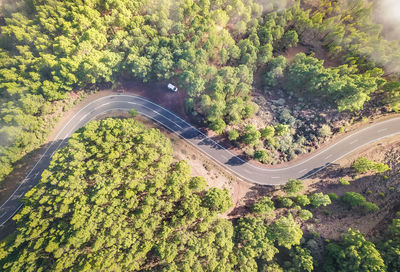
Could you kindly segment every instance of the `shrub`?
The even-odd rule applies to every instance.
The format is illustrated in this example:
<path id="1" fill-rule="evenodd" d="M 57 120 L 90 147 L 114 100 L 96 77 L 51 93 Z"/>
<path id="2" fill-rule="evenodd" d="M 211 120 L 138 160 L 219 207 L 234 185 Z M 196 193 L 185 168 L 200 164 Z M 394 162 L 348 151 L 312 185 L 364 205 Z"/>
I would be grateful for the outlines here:
<path id="1" fill-rule="evenodd" d="M 326 206 L 332 203 L 328 195 L 324 195 L 324 194 L 320 192 L 321 193 L 315 193 L 310 195 L 309 197 L 311 205 L 312 205 L 317 208 L 318 207 L 322 205 L 322 206 Z"/>
<path id="2" fill-rule="evenodd" d="M 260 130 L 262 140 L 263 139 L 270 139 L 274 137 L 275 133 L 275 128 L 272 126 L 266 126 L 266 127 Z"/>
<path id="3" fill-rule="evenodd" d="M 346 192 L 342 197 L 342 201 L 349 205 L 350 207 L 361 206 L 366 202 L 365 197 L 364 198 L 361 194 L 354 192 Z"/>
<path id="4" fill-rule="evenodd" d="M 332 133 L 330 126 L 326 124 L 325 124 L 323 125 L 322 126 L 322 127 L 318 129 L 318 135 L 321 137 L 327 137 L 331 135 Z"/>
<path id="5" fill-rule="evenodd" d="M 260 139 L 261 135 L 259 131 L 252 125 L 248 125 L 245 127 L 245 131 L 242 140 L 245 144 L 249 145 L 253 145 L 257 144 Z"/>
<path id="6" fill-rule="evenodd" d="M 231 129 L 233 130 L 229 130 L 227 134 L 228 138 L 230 141 L 234 141 L 238 139 L 239 137 L 239 132 L 235 129 Z"/>
<path id="7" fill-rule="evenodd" d="M 312 218 L 313 216 L 312 212 L 311 212 L 308 210 L 303 209 L 303 211 L 302 209 L 299 213 L 299 216 L 301 219 L 306 221 Z"/>
<path id="8" fill-rule="evenodd" d="M 381 173 L 386 171 L 390 169 L 390 168 L 387 164 L 381 163 L 377 163 L 368 159 L 364 157 L 360 157 L 360 158 L 353 162 L 352 167 L 354 169 L 359 173 L 362 173 L 360 174 L 366 173 L 370 171 L 374 171 L 376 173 Z"/>
<path id="9" fill-rule="evenodd" d="M 298 205 L 303 206 L 309 205 L 310 203 L 310 201 L 308 197 L 306 196 L 308 195 L 299 195 L 295 197 L 295 201 Z"/>
<path id="10" fill-rule="evenodd" d="M 133 118 L 134 118 L 138 115 L 138 111 L 135 109 L 130 109 L 129 111 L 129 115 Z"/>
<path id="11" fill-rule="evenodd" d="M 288 208 L 292 206 L 293 205 L 293 201 L 290 198 L 278 196 L 277 199 L 279 206 L 282 207 Z"/>
<path id="12" fill-rule="evenodd" d="M 210 126 L 209 126 L 211 130 L 212 130 L 217 134 L 221 134 L 225 128 L 226 127 L 226 123 L 220 118 L 216 119 L 215 121 L 211 122 Z"/>
<path id="13" fill-rule="evenodd" d="M 370 212 L 374 212 L 379 210 L 379 207 L 374 203 L 370 202 L 366 202 L 361 206 L 366 210 L 364 211 Z"/>
<path id="14" fill-rule="evenodd" d="M 275 207 L 273 201 L 268 197 L 263 197 L 253 205 L 253 209 L 252 207 L 253 212 L 266 215 L 268 216 L 272 216 L 275 209 Z"/>
<path id="15" fill-rule="evenodd" d="M 344 186 L 350 185 L 350 182 L 348 180 L 344 178 L 340 178 L 339 181 L 341 185 L 346 185 Z"/>
<path id="16" fill-rule="evenodd" d="M 338 200 L 338 196 L 334 193 L 332 192 L 328 194 L 329 197 L 331 201 L 333 201 Z"/>
<path id="17" fill-rule="evenodd" d="M 264 150 L 257 150 L 254 154 L 254 158 L 261 162 L 265 162 L 265 161 L 268 157 L 268 153 Z"/>
<path id="18" fill-rule="evenodd" d="M 285 193 L 289 195 L 293 195 L 303 190 L 304 188 L 304 186 L 301 180 L 295 179 L 290 179 L 282 188 L 282 189 Z"/>

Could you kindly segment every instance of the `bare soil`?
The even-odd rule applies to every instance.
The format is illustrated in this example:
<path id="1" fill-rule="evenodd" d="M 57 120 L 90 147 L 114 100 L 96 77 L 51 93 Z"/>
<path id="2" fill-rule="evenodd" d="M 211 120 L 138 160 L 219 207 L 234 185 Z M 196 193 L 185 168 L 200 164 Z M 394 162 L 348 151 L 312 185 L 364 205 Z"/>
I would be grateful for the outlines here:
<path id="1" fill-rule="evenodd" d="M 309 230 L 318 232 L 322 237 L 330 239 L 335 239 L 339 237 L 341 233 L 345 232 L 350 228 L 359 230 L 368 237 L 372 238 L 382 233 L 390 222 L 394 215 L 400 208 L 400 136 L 393 136 L 367 146 L 358 151 L 347 156 L 328 169 L 321 172 L 311 179 L 304 180 L 309 191 L 315 191 L 327 193 L 333 192 L 340 197 L 345 193 L 350 191 L 360 193 L 369 201 L 378 205 L 381 210 L 371 213 L 365 213 L 360 209 L 350 209 L 339 200 L 334 202 L 326 207 L 313 210 L 315 220 L 306 226 Z M 351 165 L 357 158 L 363 156 L 374 161 L 386 163 L 393 169 L 381 174 L 368 173 L 363 175 L 357 175 L 351 167 Z M 350 181 L 350 185 L 341 185 L 338 180 L 342 177 Z"/>

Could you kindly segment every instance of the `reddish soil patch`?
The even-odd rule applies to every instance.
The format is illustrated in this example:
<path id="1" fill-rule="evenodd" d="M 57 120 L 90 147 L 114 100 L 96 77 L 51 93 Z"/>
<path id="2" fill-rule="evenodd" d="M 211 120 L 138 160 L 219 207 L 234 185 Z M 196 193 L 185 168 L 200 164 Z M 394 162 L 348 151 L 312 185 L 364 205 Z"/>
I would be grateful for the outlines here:
<path id="1" fill-rule="evenodd" d="M 341 64 L 339 58 L 334 59 L 329 56 L 329 52 L 321 47 L 313 46 L 313 47 L 302 45 L 298 45 L 298 46 L 287 49 L 283 54 L 283 55 L 289 62 L 294 58 L 296 54 L 300 53 L 304 53 L 307 55 L 314 54 L 315 58 L 319 59 L 324 61 L 324 66 L 325 68 L 332 67 L 336 67 L 340 65 Z"/>

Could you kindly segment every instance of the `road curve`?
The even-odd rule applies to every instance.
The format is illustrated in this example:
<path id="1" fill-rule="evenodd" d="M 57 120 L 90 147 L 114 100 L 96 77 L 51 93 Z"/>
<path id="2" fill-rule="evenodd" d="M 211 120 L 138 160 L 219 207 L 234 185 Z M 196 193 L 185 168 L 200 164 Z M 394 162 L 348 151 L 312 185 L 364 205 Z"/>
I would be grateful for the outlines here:
<path id="1" fill-rule="evenodd" d="M 280 185 L 286 183 L 289 178 L 305 178 L 315 173 L 349 153 L 373 141 L 394 135 L 400 134 L 400 121 L 399 117 L 380 122 L 358 131 L 319 151 L 309 158 L 287 167 L 271 169 L 254 165 L 246 162 L 230 151 L 226 149 L 181 118 L 170 111 L 142 97 L 131 95 L 120 94 L 107 96 L 94 100 L 83 107 L 61 128 L 53 141 L 11 196 L 0 206 L 0 227 L 12 218 L 22 205 L 19 200 L 23 195 L 39 182 L 43 170 L 47 168 L 55 151 L 66 145 L 69 137 L 78 129 L 98 116 L 111 111 L 120 110 L 126 111 L 133 108 L 143 115 L 172 131 L 203 152 L 215 161 L 240 177 L 253 183 L 265 185 Z"/>

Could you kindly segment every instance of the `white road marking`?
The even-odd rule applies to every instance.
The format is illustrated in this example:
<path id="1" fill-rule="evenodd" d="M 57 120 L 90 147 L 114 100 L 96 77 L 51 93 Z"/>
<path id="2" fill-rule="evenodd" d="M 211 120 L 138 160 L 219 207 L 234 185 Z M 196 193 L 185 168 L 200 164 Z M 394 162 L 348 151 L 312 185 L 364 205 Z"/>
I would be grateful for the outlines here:
<path id="1" fill-rule="evenodd" d="M 228 160 L 228 157 L 226 155 L 222 154 L 221 156 L 224 160 Z"/>
<path id="2" fill-rule="evenodd" d="M 332 155 L 332 154 L 329 155 L 323 159 L 327 159 L 333 156 Z"/>
<path id="3" fill-rule="evenodd" d="M 302 170 L 297 173 L 302 173 L 308 170 L 306 169 L 308 168 L 306 168 Z"/>
<path id="4" fill-rule="evenodd" d="M 357 138 L 356 140 L 354 140 L 351 142 L 350 143 L 351 145 L 359 141 L 358 140 Z"/>
<path id="5" fill-rule="evenodd" d="M 81 118 L 80 118 L 79 122 L 86 118 L 90 113 L 88 113 L 85 115 Z"/>
<path id="6" fill-rule="evenodd" d="M 6 213 L 5 211 L 0 217 L 1 219 Z"/>
<path id="7" fill-rule="evenodd" d="M 270 177 L 273 179 L 277 179 L 281 177 L 278 176 L 277 176 Z"/>
<path id="8" fill-rule="evenodd" d="M 34 174 L 35 179 L 39 174 L 39 172 L 38 172 Z"/>
<path id="9" fill-rule="evenodd" d="M 388 130 L 388 128 L 384 128 L 382 129 L 381 129 L 377 131 L 378 133 L 381 132 Z"/>
<path id="10" fill-rule="evenodd" d="M 104 103 L 100 106 L 104 106 L 110 104 L 112 103 L 110 102 L 106 102 L 108 103 Z"/>

